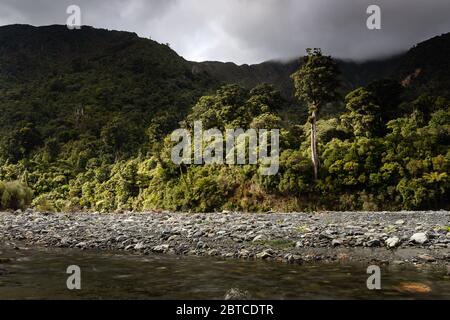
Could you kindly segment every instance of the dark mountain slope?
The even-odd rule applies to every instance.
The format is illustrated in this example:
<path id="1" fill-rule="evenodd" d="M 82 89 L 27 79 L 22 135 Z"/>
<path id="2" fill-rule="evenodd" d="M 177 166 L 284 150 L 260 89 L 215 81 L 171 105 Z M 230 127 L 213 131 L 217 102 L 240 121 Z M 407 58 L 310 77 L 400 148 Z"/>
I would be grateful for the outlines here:
<path id="1" fill-rule="evenodd" d="M 396 71 L 399 77 L 404 80 L 404 84 L 410 87 L 412 91 L 450 97 L 450 32 L 433 38 L 419 44 L 412 48 L 407 54 L 403 56 Z"/>
<path id="2" fill-rule="evenodd" d="M 243 65 L 239 66 L 233 63 L 211 62 L 203 62 L 195 65 L 193 70 L 198 73 L 205 72 L 225 83 L 237 83 L 245 87 L 251 88 L 259 83 L 266 82 L 274 85 L 288 97 L 292 96 L 293 84 L 290 75 L 294 73 L 300 66 L 300 59 L 289 62 L 281 62 L 271 61 L 253 65 Z M 347 90 L 366 85 L 371 81 L 390 76 L 400 57 L 394 57 L 389 59 L 384 60 L 359 63 L 348 61 L 339 61 L 339 66 L 343 73 L 343 82 Z"/>
<path id="3" fill-rule="evenodd" d="M 136 153 L 139 149 L 148 150 L 148 128 L 150 127 L 152 143 L 159 140 L 178 125 L 199 97 L 215 89 L 222 83 L 237 83 L 249 88 L 263 82 L 272 83 L 288 97 L 292 97 L 292 83 L 290 76 L 299 66 L 299 62 L 282 63 L 273 61 L 255 65 L 238 66 L 232 63 L 208 62 L 198 63 L 186 61 L 167 46 L 148 39 L 140 38 L 135 33 L 114 31 L 84 27 L 80 30 L 69 30 L 64 26 L 35 27 L 26 25 L 0 26 L 0 134 L 3 142 L 21 140 L 22 138 L 13 139 L 11 135 L 20 135 L 20 130 L 25 129 L 40 133 L 31 144 L 23 141 L 22 147 L 9 146 L 11 153 L 2 155 L 4 159 L 19 159 L 32 149 L 45 146 L 53 138 L 55 145 L 79 141 L 95 141 L 99 154 L 113 154 L 117 158 Z M 383 77 L 392 76 L 411 88 L 413 94 L 430 93 L 448 96 L 450 43 L 450 33 L 421 43 L 406 53 L 389 59 L 359 63 L 339 60 L 346 91 Z"/>
<path id="4" fill-rule="evenodd" d="M 411 87 L 416 91 L 425 89 L 430 93 L 448 95 L 448 88 L 450 69 L 450 33 L 422 42 L 407 52 L 390 58 L 363 62 L 338 61 L 343 74 L 343 82 L 347 90 L 366 85 L 375 80 L 387 77 L 391 77 L 400 81 L 407 80 L 404 84 Z M 273 84 L 277 87 L 287 96 L 292 96 L 292 82 L 289 76 L 300 67 L 300 59 L 286 63 L 273 61 L 266 62 L 254 65 L 243 65 L 239 66 L 233 63 L 209 62 L 196 63 L 194 70 L 199 73 L 205 72 L 225 83 L 238 83 L 247 87 L 252 87 L 258 83 L 265 82 Z"/>
<path id="5" fill-rule="evenodd" d="M 13 140 L 9 135 L 16 134 L 15 130 L 26 128 L 40 133 L 34 147 L 45 145 L 49 139 L 56 139 L 55 144 L 83 140 L 104 142 L 111 154 L 118 156 L 134 152 L 147 141 L 146 130 L 152 122 L 157 123 L 164 133 L 174 128 L 199 97 L 215 86 L 215 81 L 206 75 L 196 76 L 191 71 L 191 65 L 168 47 L 147 39 L 139 38 L 137 34 L 84 27 L 80 30 L 69 30 L 64 26 L 35 27 L 23 25 L 0 27 L 0 135 L 7 141 Z M 14 155 L 1 155 L 5 158 L 19 159 L 28 150 L 23 150 Z"/>

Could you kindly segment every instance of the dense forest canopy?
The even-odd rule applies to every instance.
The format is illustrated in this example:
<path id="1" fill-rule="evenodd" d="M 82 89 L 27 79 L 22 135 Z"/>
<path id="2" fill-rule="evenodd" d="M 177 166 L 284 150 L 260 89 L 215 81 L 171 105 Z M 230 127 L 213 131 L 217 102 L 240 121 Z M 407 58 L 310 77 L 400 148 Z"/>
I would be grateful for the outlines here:
<path id="1" fill-rule="evenodd" d="M 310 124 L 307 105 L 294 98 L 294 81 L 289 77 L 305 65 L 305 59 L 289 64 L 271 62 L 253 66 L 237 66 L 232 64 L 188 62 L 168 47 L 130 33 L 88 28 L 70 31 L 63 26 L 36 27 L 17 25 L 0 27 L 0 182 L 0 208 L 25 208 L 30 202 L 40 210 L 51 211 L 179 210 L 194 211 L 240 210 L 244 211 L 353 210 L 448 208 L 450 184 L 450 124 L 449 79 L 450 34 L 439 36 L 418 45 L 405 54 L 384 60 L 361 63 L 337 61 L 336 95 L 324 100 L 316 124 L 317 151 L 321 166 L 315 180 L 310 149 Z M 258 166 L 198 165 L 174 165 L 170 158 L 171 147 L 170 132 L 179 127 L 190 129 L 195 120 L 202 120 L 205 128 L 280 128 L 280 169 L 276 176 L 260 176 Z"/>

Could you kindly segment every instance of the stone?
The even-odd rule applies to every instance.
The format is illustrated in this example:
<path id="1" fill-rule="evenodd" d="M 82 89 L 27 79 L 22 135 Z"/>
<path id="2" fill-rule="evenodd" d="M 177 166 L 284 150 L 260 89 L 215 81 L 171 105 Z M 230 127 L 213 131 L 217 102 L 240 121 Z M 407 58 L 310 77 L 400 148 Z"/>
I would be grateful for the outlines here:
<path id="1" fill-rule="evenodd" d="M 169 245 L 167 244 L 161 244 L 163 245 L 158 245 L 152 248 L 152 251 L 158 253 L 162 253 L 166 252 L 169 248 Z"/>
<path id="2" fill-rule="evenodd" d="M 260 259 L 264 259 L 262 260 L 267 259 L 272 257 L 272 256 L 271 252 L 269 250 L 265 250 L 261 252 L 256 255 L 257 258 Z"/>
<path id="3" fill-rule="evenodd" d="M 266 240 L 266 237 L 263 235 L 256 235 L 258 236 L 254 237 L 252 241 L 254 242 Z"/>
<path id="4" fill-rule="evenodd" d="M 342 241 L 337 239 L 336 239 L 332 241 L 332 246 L 335 247 L 340 246 L 342 245 Z"/>
<path id="5" fill-rule="evenodd" d="M 400 245 L 400 239 L 398 237 L 394 236 L 395 237 L 391 237 L 387 239 L 385 243 L 388 248 L 395 248 Z"/>
<path id="6" fill-rule="evenodd" d="M 244 249 L 243 249 L 239 251 L 238 256 L 241 258 L 248 258 L 250 256 L 250 252 L 248 250 Z"/>
<path id="7" fill-rule="evenodd" d="M 398 220 L 394 223 L 397 225 L 404 225 L 405 223 L 405 221 L 401 219 L 399 220 Z"/>
<path id="8" fill-rule="evenodd" d="M 85 248 L 87 246 L 86 242 L 80 242 L 76 244 L 75 247 L 80 248 Z"/>
<path id="9" fill-rule="evenodd" d="M 434 257 L 428 254 L 423 254 L 418 256 L 419 259 L 427 262 L 434 262 L 437 260 Z"/>
<path id="10" fill-rule="evenodd" d="M 423 244 L 427 242 L 428 241 L 428 237 L 427 237 L 426 233 L 415 233 L 412 237 L 411 235 L 410 241 L 417 244 Z"/>
<path id="11" fill-rule="evenodd" d="M 233 288 L 229 290 L 225 293 L 224 300 L 250 300 L 251 298 L 250 292 L 242 290 L 235 288 Z"/>
<path id="12" fill-rule="evenodd" d="M 211 256 L 215 256 L 219 255 L 219 251 L 215 249 L 212 249 L 208 251 L 208 255 Z"/>
<path id="13" fill-rule="evenodd" d="M 136 250 L 142 250 L 147 248 L 145 247 L 147 247 L 144 243 L 140 242 L 138 243 L 134 246 L 135 251 Z"/>
<path id="14" fill-rule="evenodd" d="M 284 257 L 287 262 L 292 264 L 297 263 L 301 263 L 303 260 L 301 256 L 300 255 L 296 255 L 288 254 Z"/>
<path id="15" fill-rule="evenodd" d="M 374 239 L 370 240 L 366 243 L 368 247 L 378 247 L 382 244 L 381 243 L 379 239 Z"/>

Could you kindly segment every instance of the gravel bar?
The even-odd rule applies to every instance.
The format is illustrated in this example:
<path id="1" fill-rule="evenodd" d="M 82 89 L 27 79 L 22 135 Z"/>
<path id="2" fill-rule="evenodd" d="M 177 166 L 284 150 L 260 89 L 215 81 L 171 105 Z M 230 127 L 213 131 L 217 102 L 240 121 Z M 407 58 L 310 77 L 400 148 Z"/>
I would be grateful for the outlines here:
<path id="1" fill-rule="evenodd" d="M 123 250 L 138 254 L 150 254 L 154 253 L 184 255 L 211 256 L 231 258 L 273 260 L 288 263 L 322 263 L 339 262 L 439 264 L 449 265 L 450 257 L 450 211 L 422 212 L 335 212 L 313 213 L 276 213 L 254 214 L 224 212 L 220 213 L 196 214 L 164 212 L 110 214 L 88 213 L 41 213 L 28 209 L 23 212 L 0 212 L 0 242 L 63 248 L 76 248 L 84 250 Z"/>

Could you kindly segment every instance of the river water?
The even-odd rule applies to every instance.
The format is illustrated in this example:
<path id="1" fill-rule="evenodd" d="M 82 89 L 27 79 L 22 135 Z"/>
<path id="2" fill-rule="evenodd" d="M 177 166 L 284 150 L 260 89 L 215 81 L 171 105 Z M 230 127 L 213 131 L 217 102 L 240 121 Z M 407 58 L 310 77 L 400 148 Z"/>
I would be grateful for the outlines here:
<path id="1" fill-rule="evenodd" d="M 274 262 L 230 260 L 224 260 L 201 257 L 181 257 L 166 255 L 139 256 L 114 252 L 99 252 L 62 249 L 24 248 L 18 250 L 8 247 L 0 247 L 0 299 L 223 299 L 225 293 L 231 288 L 246 290 L 256 299 L 417 299 L 450 299 L 450 279 L 444 267 L 432 267 L 420 268 L 409 265 L 381 267 L 381 291 L 371 291 L 367 289 L 366 281 L 369 276 L 366 272 L 366 266 L 338 264 L 290 265 Z M 81 269 L 81 290 L 68 290 L 66 284 L 67 277 L 66 270 L 69 265 L 78 265 Z"/>

